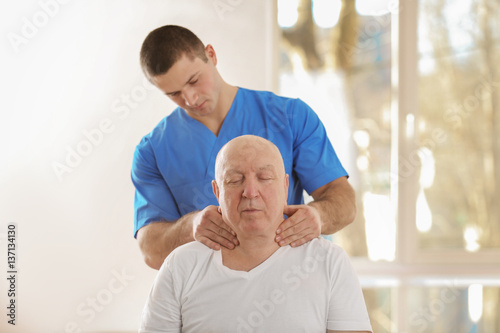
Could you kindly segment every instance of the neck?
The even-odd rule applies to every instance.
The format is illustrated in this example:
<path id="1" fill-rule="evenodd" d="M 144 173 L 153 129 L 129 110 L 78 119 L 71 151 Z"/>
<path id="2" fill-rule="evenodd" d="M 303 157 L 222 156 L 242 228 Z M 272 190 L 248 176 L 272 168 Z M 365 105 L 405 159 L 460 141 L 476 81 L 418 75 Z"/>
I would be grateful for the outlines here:
<path id="1" fill-rule="evenodd" d="M 220 90 L 218 102 L 214 109 L 213 116 L 202 118 L 204 119 L 198 119 L 217 136 L 218 135 L 226 116 L 229 111 L 231 107 L 235 97 L 238 90 L 238 87 L 230 85 L 223 81 L 221 83 L 221 90 Z"/>
<path id="2" fill-rule="evenodd" d="M 216 113 L 225 115 L 227 114 L 233 102 L 237 92 L 238 88 L 238 87 L 229 84 L 222 80 L 221 84 L 221 88 L 219 96 L 219 100 L 218 104 L 215 109 Z"/>
<path id="3" fill-rule="evenodd" d="M 221 247 L 222 259 L 224 266 L 234 270 L 249 271 L 263 262 L 279 249 L 279 245 L 274 240 L 273 234 L 271 237 L 258 237 L 254 236 L 252 237 L 239 239 L 239 245 L 232 250 Z"/>

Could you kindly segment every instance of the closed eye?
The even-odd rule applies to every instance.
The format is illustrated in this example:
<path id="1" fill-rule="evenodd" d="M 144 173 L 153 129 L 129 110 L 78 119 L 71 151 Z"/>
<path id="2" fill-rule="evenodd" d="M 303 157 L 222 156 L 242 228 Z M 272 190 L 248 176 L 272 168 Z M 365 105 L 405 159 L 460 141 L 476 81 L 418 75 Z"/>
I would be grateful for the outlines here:
<path id="1" fill-rule="evenodd" d="M 268 172 L 264 172 L 266 173 L 262 173 L 258 175 L 258 179 L 260 180 L 267 181 L 275 179 L 274 175 Z"/>
<path id="2" fill-rule="evenodd" d="M 237 178 L 235 179 L 230 179 L 226 180 L 226 183 L 231 185 L 232 184 L 237 184 L 242 182 L 242 178 Z"/>

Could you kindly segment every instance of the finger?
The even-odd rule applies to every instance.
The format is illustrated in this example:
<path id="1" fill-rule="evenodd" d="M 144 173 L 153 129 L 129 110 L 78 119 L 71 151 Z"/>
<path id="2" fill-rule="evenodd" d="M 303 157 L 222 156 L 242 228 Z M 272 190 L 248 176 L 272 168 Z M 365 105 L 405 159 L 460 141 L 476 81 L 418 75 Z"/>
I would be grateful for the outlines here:
<path id="1" fill-rule="evenodd" d="M 312 234 L 307 234 L 306 236 L 291 242 L 289 245 L 292 247 L 298 247 L 312 240 L 313 239 L 319 237 L 311 233 Z"/>
<path id="2" fill-rule="evenodd" d="M 237 240 L 236 235 L 232 229 L 223 222 L 222 221 L 222 225 L 218 225 L 214 223 L 208 225 L 205 229 L 216 235 L 212 237 L 216 237 L 219 236 L 222 237 L 222 238 L 232 242 L 237 245 Z M 210 236 L 207 234 L 206 236 L 215 240 Z"/>
<path id="3" fill-rule="evenodd" d="M 237 239 L 228 239 L 219 235 L 209 230 L 204 229 L 196 235 L 195 239 L 199 241 L 213 249 L 217 249 L 218 248 L 214 248 L 213 244 L 218 244 L 216 245 L 222 246 L 229 249 L 233 249 L 238 243 Z"/>
<path id="4" fill-rule="evenodd" d="M 210 229 L 215 232 L 220 234 L 223 235 L 225 231 L 233 236 L 236 236 L 236 234 L 231 228 L 231 227 L 224 222 L 221 215 L 218 213 L 213 213 L 209 215 L 208 215 L 206 220 L 202 221 L 202 222 L 203 227 Z M 221 229 L 223 230 L 219 230 L 219 228 Z"/>
<path id="5" fill-rule="evenodd" d="M 205 245 L 213 250 L 217 250 L 216 251 L 220 250 L 220 244 L 216 243 L 205 237 L 202 237 L 196 240 L 198 241 Z"/>
<path id="6" fill-rule="evenodd" d="M 298 223 L 300 224 L 293 225 L 279 233 L 276 237 L 276 241 L 280 242 L 279 241 L 290 237 L 294 235 L 299 235 L 303 233 L 307 229 L 307 225 L 304 223 Z"/>
<path id="7" fill-rule="evenodd" d="M 217 224 L 220 228 L 229 233 L 233 236 L 236 236 L 236 233 L 232 230 L 230 226 L 228 225 L 221 219 L 220 222 L 220 224 Z"/>
<path id="8" fill-rule="evenodd" d="M 307 229 L 300 232 L 296 233 L 295 233 L 287 237 L 283 237 L 278 240 L 277 241 L 280 246 L 285 246 L 296 242 L 301 240 L 305 238 L 310 241 L 314 237 L 314 233 L 311 229 Z"/>
<path id="9" fill-rule="evenodd" d="M 276 234 L 280 235 L 283 231 L 288 229 L 294 225 L 300 222 L 300 216 L 296 214 L 294 215 L 293 215 L 281 223 L 276 231 Z"/>
<path id="10" fill-rule="evenodd" d="M 205 234 L 206 237 L 212 241 L 217 243 L 229 249 L 233 249 L 235 246 L 239 244 L 237 238 L 227 233 L 228 232 L 222 229 L 221 229 L 217 232 L 215 232 L 211 230 L 208 230 Z"/>
<path id="11" fill-rule="evenodd" d="M 308 224 L 303 222 L 307 222 L 305 216 L 299 211 L 287 219 L 282 222 L 276 231 L 276 235 L 282 236 L 279 238 L 285 238 L 293 234 L 301 231 L 306 228 L 307 228 Z"/>
<path id="12" fill-rule="evenodd" d="M 196 227 L 195 234 L 203 229 L 207 229 L 219 234 L 224 237 L 228 239 L 235 238 L 236 234 L 223 220 L 221 215 L 217 211 L 218 207 L 212 206 L 213 209 L 207 210 L 203 215 L 200 222 Z"/>
<path id="13" fill-rule="evenodd" d="M 200 238 L 205 237 L 212 241 L 217 243 L 225 247 L 230 249 L 234 248 L 234 246 L 239 244 L 236 235 L 226 223 L 222 219 L 220 215 L 216 214 L 216 215 L 209 216 L 205 219 L 197 226 L 195 234 L 195 238 Z"/>
<path id="14" fill-rule="evenodd" d="M 232 249 L 239 243 L 236 237 L 222 228 L 218 227 L 204 228 L 199 227 L 195 234 L 195 240 L 207 239 L 218 244 L 227 248 Z"/>

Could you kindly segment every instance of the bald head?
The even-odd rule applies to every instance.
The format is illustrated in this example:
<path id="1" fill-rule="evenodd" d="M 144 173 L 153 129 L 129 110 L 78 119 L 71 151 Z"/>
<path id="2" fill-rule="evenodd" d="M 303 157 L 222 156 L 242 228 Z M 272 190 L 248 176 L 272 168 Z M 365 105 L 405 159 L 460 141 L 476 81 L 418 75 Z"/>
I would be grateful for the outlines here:
<path id="1" fill-rule="evenodd" d="M 215 166 L 215 180 L 212 182 L 214 193 L 219 203 L 219 208 L 224 222 L 230 226 L 236 233 L 241 244 L 244 237 L 260 235 L 274 242 L 275 231 L 283 219 L 283 210 L 287 203 L 288 189 L 288 177 L 285 173 L 284 163 L 279 150 L 274 144 L 263 138 L 251 135 L 245 135 L 229 141 L 218 153 Z"/>
<path id="2" fill-rule="evenodd" d="M 261 137 L 253 135 L 242 135 L 231 140 L 223 146 L 216 157 L 215 168 L 215 177 L 217 182 L 221 183 L 221 178 L 224 173 L 224 169 L 228 167 L 230 162 L 244 157 L 247 160 L 252 160 L 256 158 L 262 158 L 265 154 L 270 158 L 268 162 L 272 163 L 277 172 L 281 175 L 285 175 L 285 170 L 283 160 L 279 149 L 270 141 Z"/>

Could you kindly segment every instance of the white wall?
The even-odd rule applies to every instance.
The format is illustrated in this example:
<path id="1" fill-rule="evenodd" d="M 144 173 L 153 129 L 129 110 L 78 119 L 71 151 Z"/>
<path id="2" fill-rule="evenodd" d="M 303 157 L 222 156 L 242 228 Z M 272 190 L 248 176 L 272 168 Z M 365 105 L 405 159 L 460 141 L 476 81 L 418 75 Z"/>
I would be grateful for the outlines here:
<path id="1" fill-rule="evenodd" d="M 251 88 L 273 90 L 273 47 L 274 0 L 246 0 L 132 0 L 110 1 L 31 0 L 4 4 L 0 18 L 2 29 L 0 43 L 1 60 L 0 141 L 1 147 L 0 176 L 0 268 L 0 332 L 55 332 L 136 331 L 144 302 L 156 273 L 144 264 L 133 236 L 133 187 L 130 180 L 130 167 L 135 144 L 172 110 L 173 104 L 157 91 L 145 84 L 138 63 L 138 54 L 141 43 L 149 31 L 164 24 L 180 24 L 192 29 L 205 42 L 213 45 L 218 55 L 220 72 L 229 83 Z M 16 326 L 7 325 L 7 258 L 7 225 L 17 223 Z M 70 150 L 80 154 L 71 156 Z"/>

